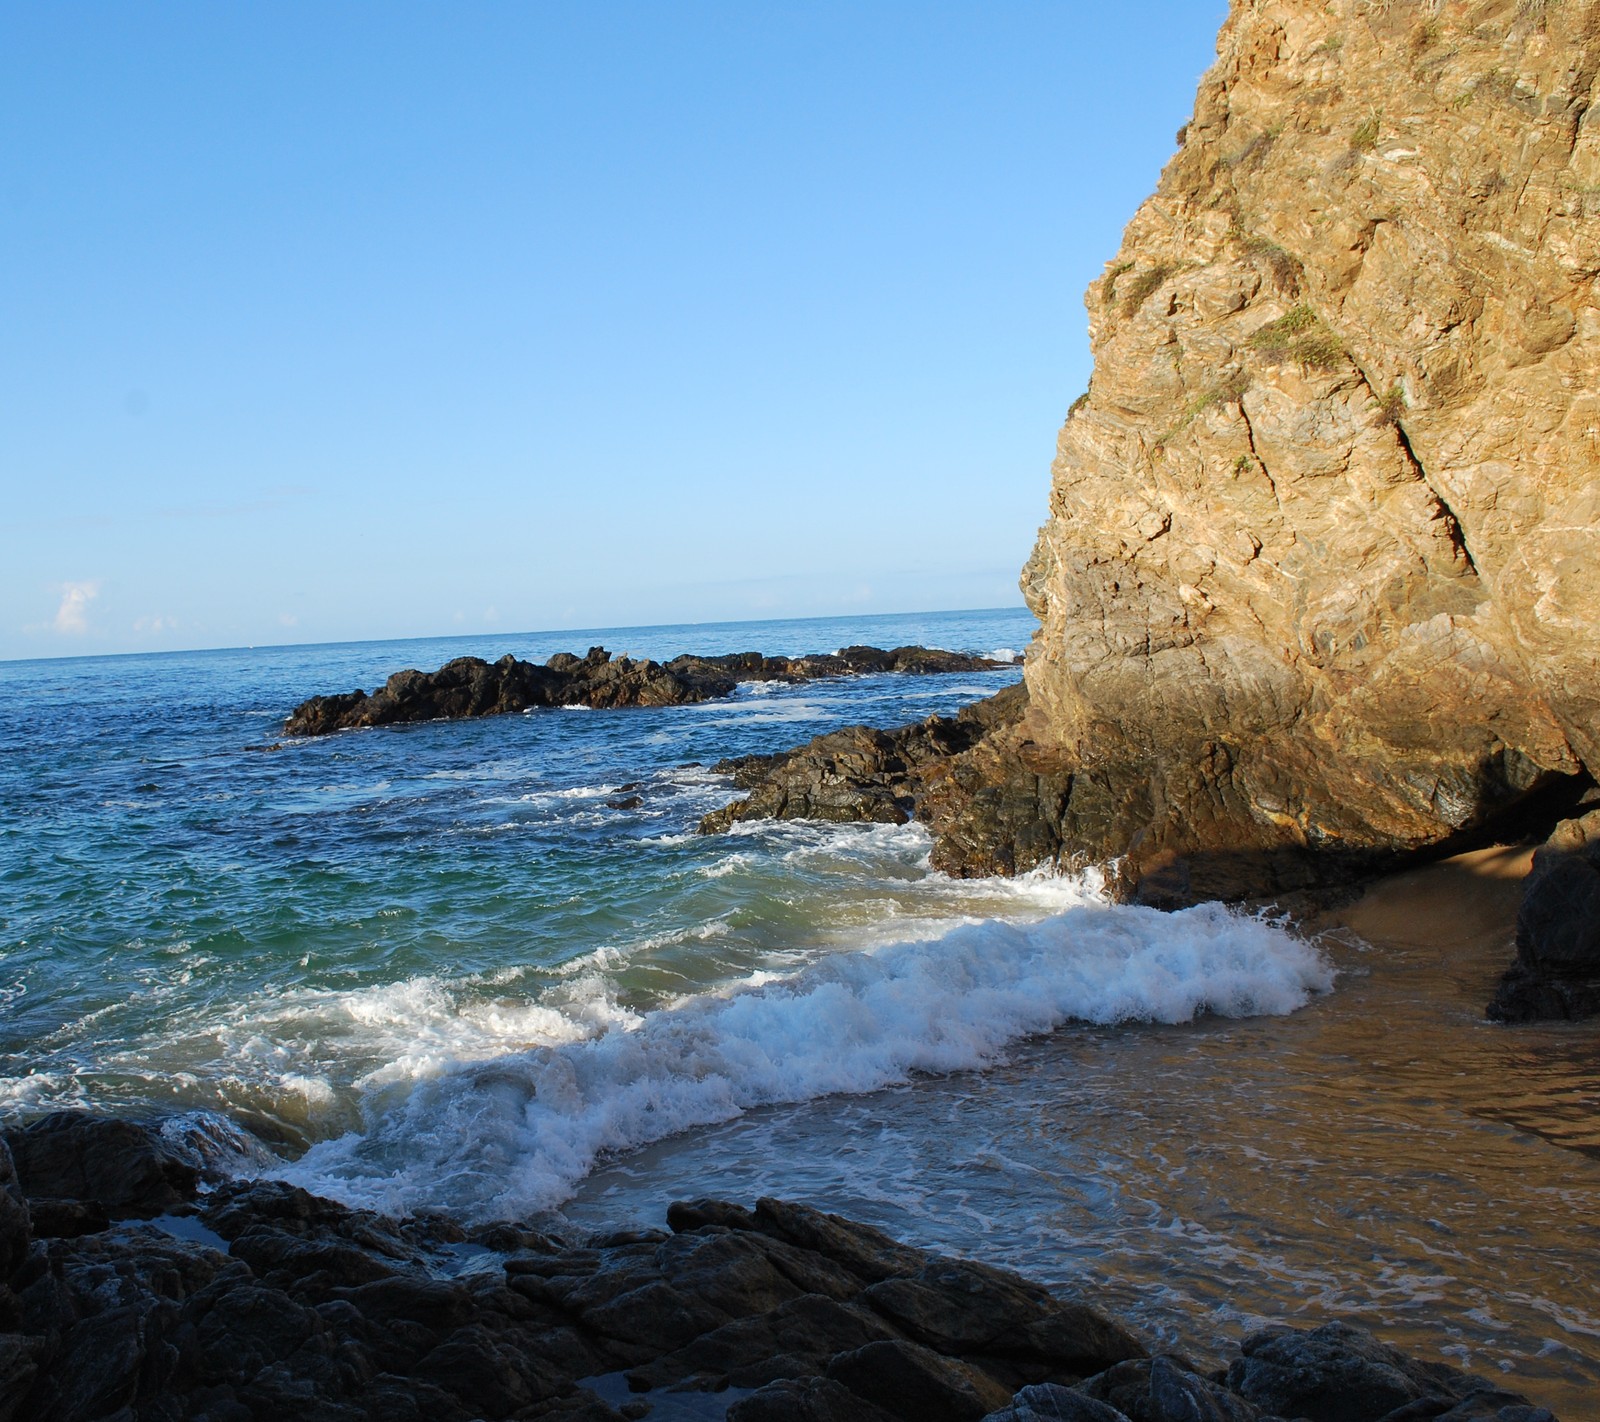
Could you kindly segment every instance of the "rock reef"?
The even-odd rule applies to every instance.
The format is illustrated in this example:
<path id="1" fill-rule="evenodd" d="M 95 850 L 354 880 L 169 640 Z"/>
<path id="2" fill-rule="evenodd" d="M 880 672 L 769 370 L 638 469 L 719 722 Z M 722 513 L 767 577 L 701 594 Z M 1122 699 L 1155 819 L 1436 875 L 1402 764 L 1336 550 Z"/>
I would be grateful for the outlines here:
<path id="1" fill-rule="evenodd" d="M 763 1198 L 752 1209 L 712 1199 L 672 1204 L 665 1229 L 613 1233 L 574 1243 L 510 1222 L 471 1234 L 440 1216 L 396 1220 L 339 1205 L 278 1181 L 203 1181 L 205 1166 L 152 1128 L 85 1114 L 60 1113 L 0 1138 L 0 1422 L 454 1422 L 505 1418 L 605 1422 L 646 1416 L 666 1391 L 692 1415 L 743 1422 L 1022 1422 L 1037 1418 L 1116 1422 L 1408 1422 L 1422 1418 L 1554 1422 L 1551 1413 L 1466 1372 L 1410 1358 L 1346 1323 L 1254 1333 L 1225 1372 L 1205 1374 L 1180 1356 L 1150 1356 L 1136 1337 L 1100 1313 L 1006 1270 L 909 1247 L 870 1227 L 800 1204 Z"/>
<path id="2" fill-rule="evenodd" d="M 443 719 L 461 719 L 567 706 L 599 708 L 682 705 L 727 697 L 743 682 L 797 683 L 844 676 L 883 673 L 926 675 L 994 670 L 1009 664 L 966 654 L 913 646 L 887 650 L 854 645 L 835 653 L 776 658 L 753 652 L 706 657 L 683 655 L 666 662 L 613 656 L 602 647 L 592 648 L 585 657 L 560 652 L 541 665 L 506 656 L 493 663 L 471 657 L 456 658 L 431 674 L 409 668 L 391 675 L 381 689 L 312 697 L 295 708 L 285 722 L 284 735 L 317 736 L 347 729 Z"/>
<path id="3" fill-rule="evenodd" d="M 1021 582 L 1042 626 L 1027 656 L 1025 713 L 918 773 L 911 801 L 936 835 L 935 863 L 955 873 L 1005 872 L 1043 863 L 1118 862 L 1120 895 L 1159 904 L 1281 895 L 1347 881 L 1414 854 L 1486 839 L 1531 797 L 1586 783 L 1600 750 L 1600 166 L 1600 3 L 1375 5 L 1361 0 L 1235 0 L 1178 151 L 1087 299 L 1094 373 L 1060 433 L 1046 520 Z"/>

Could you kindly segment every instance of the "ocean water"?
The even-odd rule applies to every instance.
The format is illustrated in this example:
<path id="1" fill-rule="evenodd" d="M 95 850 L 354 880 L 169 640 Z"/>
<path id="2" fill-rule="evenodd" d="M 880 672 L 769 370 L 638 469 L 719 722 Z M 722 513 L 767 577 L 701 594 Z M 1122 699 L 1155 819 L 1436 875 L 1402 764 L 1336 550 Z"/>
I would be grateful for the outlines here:
<path id="1" fill-rule="evenodd" d="M 1209 906 L 1170 915 L 1106 904 L 1094 875 L 955 882 L 931 872 L 919 827 L 752 824 L 715 838 L 692 833 L 700 816 L 737 793 L 707 766 L 723 756 L 781 749 L 844 723 L 898 725 L 993 693 L 1020 672 L 743 687 L 731 701 L 676 708 L 545 712 L 279 742 L 282 718 L 297 701 L 466 653 L 534 658 L 602 643 L 618 654 L 829 651 L 853 641 L 989 652 L 1024 648 L 1034 627 L 1026 612 L 1010 611 L 652 628 L 0 664 L 0 1120 L 77 1104 L 153 1114 L 238 1147 L 237 1169 L 278 1174 L 353 1203 L 581 1227 L 660 1220 L 669 1198 L 708 1193 L 805 1197 L 944 1249 L 1003 1260 L 1129 1317 L 1157 1341 L 1198 1352 L 1267 1318 L 1379 1317 L 1407 1347 L 1495 1372 L 1554 1406 L 1600 1392 L 1600 1131 L 1596 1035 L 1585 1027 L 1506 1032 L 1477 1018 L 1498 959 L 1443 964 L 1341 942 L 1307 943 L 1274 924 Z M 244 1123 L 266 1146 L 245 1148 L 224 1122 Z"/>

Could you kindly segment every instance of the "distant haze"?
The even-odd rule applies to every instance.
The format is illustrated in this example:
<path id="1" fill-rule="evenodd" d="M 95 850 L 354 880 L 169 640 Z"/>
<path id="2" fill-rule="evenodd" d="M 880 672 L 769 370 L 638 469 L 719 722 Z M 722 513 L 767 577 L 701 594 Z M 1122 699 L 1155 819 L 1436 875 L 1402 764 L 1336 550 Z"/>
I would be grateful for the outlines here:
<path id="1" fill-rule="evenodd" d="M 609 3 L 0 5 L 0 657 L 1010 604 L 1045 503 L 1054 433 L 1089 372 L 1082 295 L 1171 152 L 1226 8 L 1225 3 Z"/>

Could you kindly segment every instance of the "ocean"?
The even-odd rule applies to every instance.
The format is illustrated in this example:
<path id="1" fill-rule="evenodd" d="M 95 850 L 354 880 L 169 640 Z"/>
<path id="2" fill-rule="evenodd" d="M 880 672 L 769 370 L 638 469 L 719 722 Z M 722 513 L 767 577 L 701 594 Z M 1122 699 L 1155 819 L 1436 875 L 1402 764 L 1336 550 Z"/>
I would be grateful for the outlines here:
<path id="1" fill-rule="evenodd" d="M 703 838 L 697 820 L 738 793 L 709 766 L 725 756 L 782 749 L 846 723 L 897 726 L 993 694 L 1021 669 L 939 677 L 871 676 L 797 686 L 743 685 L 730 700 L 676 708 L 553 711 L 280 740 L 282 719 L 298 701 L 467 654 L 545 659 L 556 651 L 801 653 L 910 643 L 1010 656 L 1033 635 L 1030 615 L 1013 610 L 584 631 L 0 663 L 0 1119 L 11 1125 L 64 1106 L 153 1115 L 246 1172 L 278 1175 L 353 1204 L 572 1229 L 660 1222 L 672 1197 L 788 1195 L 874 1222 L 914 1241 L 1011 1265 L 1127 1318 L 1158 1343 L 1200 1356 L 1264 1321 L 1358 1317 L 1414 1351 L 1497 1374 L 1560 1411 L 1600 1390 L 1600 1063 L 1592 1027 L 1492 1028 L 1480 1013 L 1506 951 L 1462 961 L 1344 938 L 1309 944 L 1270 920 L 1207 906 L 1170 914 L 1106 903 L 1096 873 L 955 882 L 931 871 L 920 827 L 755 823 Z"/>

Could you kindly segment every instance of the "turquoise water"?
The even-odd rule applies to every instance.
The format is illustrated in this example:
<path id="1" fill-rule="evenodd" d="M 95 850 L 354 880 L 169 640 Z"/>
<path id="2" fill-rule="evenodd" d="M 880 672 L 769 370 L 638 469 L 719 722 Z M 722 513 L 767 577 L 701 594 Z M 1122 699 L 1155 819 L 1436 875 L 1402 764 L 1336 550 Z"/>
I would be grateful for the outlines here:
<path id="1" fill-rule="evenodd" d="M 1032 618 L 1011 611 L 638 629 L 0 664 L 0 1121 L 74 1104 L 154 1113 L 240 1147 L 236 1168 L 280 1174 L 354 1203 L 571 1224 L 658 1223 L 670 1197 L 769 1192 L 814 1200 L 935 1246 L 1004 1261 L 1127 1316 L 1153 1339 L 1197 1353 L 1266 1320 L 1377 1319 L 1403 1347 L 1490 1372 L 1574 1418 L 1600 1393 L 1600 1037 L 1593 1024 L 1505 1030 L 1480 1015 L 1509 944 L 1465 962 L 1296 939 L 1278 927 L 1210 906 L 1169 915 L 1104 903 L 1094 875 L 955 882 L 932 872 L 919 827 L 749 824 L 726 836 L 696 837 L 699 816 L 738 793 L 706 767 L 724 756 L 781 749 L 844 723 L 897 725 L 989 695 L 1021 674 L 859 678 L 795 687 L 743 687 L 731 701 L 679 708 L 543 712 L 278 743 L 283 716 L 307 694 L 373 686 L 402 666 L 434 667 L 460 653 L 536 658 L 600 643 L 617 653 L 815 652 L 857 642 L 991 652 L 1025 647 Z M 247 1151 L 223 1122 L 244 1122 L 277 1152 Z"/>

